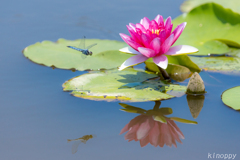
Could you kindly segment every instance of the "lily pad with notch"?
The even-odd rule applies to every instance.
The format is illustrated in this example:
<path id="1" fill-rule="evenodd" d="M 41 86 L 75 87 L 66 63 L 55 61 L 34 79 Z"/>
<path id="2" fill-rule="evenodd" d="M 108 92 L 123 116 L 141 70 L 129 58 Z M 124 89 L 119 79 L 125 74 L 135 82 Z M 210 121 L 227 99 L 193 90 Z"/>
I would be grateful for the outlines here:
<path id="1" fill-rule="evenodd" d="M 124 61 L 133 55 L 122 53 L 118 50 L 126 46 L 127 45 L 123 42 L 112 40 L 88 39 L 85 40 L 86 46 L 94 43 L 98 44 L 89 50 L 93 52 L 93 56 L 88 56 L 84 60 L 82 57 L 82 52 L 66 47 L 69 46 L 78 46 L 81 40 L 71 40 L 59 39 L 56 43 L 49 41 L 38 42 L 25 48 L 23 51 L 24 56 L 36 63 L 44 65 L 49 67 L 53 67 L 63 69 L 71 69 L 83 71 L 84 70 L 89 70 L 110 69 L 115 68 L 121 65 Z"/>

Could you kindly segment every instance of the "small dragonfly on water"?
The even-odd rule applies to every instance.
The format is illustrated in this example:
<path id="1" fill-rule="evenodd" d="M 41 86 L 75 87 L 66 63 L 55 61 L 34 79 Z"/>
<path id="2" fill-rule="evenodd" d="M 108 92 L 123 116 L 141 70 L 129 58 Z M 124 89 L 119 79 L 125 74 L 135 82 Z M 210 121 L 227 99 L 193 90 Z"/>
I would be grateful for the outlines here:
<path id="1" fill-rule="evenodd" d="M 98 44 L 96 43 L 95 43 L 91 45 L 89 45 L 89 46 L 85 48 L 85 38 L 87 37 L 84 36 L 81 41 L 79 45 L 79 48 L 72 46 L 66 46 L 68 47 L 75 50 L 82 52 L 82 58 L 84 59 L 88 56 L 90 55 L 91 57 L 92 53 L 92 52 L 88 50 L 91 48 L 96 45 Z"/>

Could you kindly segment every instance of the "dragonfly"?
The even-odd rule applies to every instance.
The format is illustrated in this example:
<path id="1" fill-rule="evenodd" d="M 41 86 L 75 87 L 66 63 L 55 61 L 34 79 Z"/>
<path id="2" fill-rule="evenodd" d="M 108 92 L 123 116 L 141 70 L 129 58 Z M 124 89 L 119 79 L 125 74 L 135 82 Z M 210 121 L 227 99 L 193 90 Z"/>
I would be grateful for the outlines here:
<path id="1" fill-rule="evenodd" d="M 66 46 L 68 47 L 75 50 L 82 52 L 82 58 L 84 59 L 88 56 L 90 55 L 91 57 L 93 53 L 90 51 L 88 50 L 91 48 L 96 45 L 98 44 L 96 43 L 92 44 L 85 48 L 85 41 L 86 37 L 84 36 L 81 41 L 79 45 L 79 49 L 78 47 L 70 46 Z"/>
<path id="2" fill-rule="evenodd" d="M 67 141 L 69 142 L 74 141 L 73 145 L 72 146 L 72 154 L 76 153 L 79 145 L 82 143 L 86 144 L 86 143 L 88 140 L 93 138 L 97 136 L 95 135 L 83 135 L 85 136 L 75 139 L 68 139 Z"/>

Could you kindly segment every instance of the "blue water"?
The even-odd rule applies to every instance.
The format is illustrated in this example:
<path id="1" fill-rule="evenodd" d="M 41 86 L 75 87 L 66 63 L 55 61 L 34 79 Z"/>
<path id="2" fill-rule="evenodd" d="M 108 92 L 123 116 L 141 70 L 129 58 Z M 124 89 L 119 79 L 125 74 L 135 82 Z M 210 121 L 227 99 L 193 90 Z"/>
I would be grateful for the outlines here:
<path id="1" fill-rule="evenodd" d="M 140 159 L 189 160 L 202 160 L 207 159 L 208 153 L 231 154 L 238 154 L 236 160 L 240 157 L 239 131 L 240 113 L 229 108 L 223 104 L 220 98 L 223 91 L 229 88 L 239 85 L 240 76 L 228 76 L 217 73 L 200 72 L 206 86 L 207 92 L 202 110 L 196 120 L 198 125 L 176 123 L 183 133 L 185 137 L 182 144 L 177 143 L 177 148 L 165 146 L 162 148 L 153 146 L 149 144 L 142 148 L 138 142 L 124 140 L 124 135 L 119 135 L 122 128 L 132 119 L 138 115 L 118 110 L 122 107 L 117 102 L 91 101 L 73 97 L 67 92 L 63 92 L 61 86 L 66 80 L 87 72 L 74 72 L 67 70 L 53 69 L 32 63 L 22 55 L 21 51 L 27 46 L 36 42 L 46 40 L 56 41 L 59 37 L 72 40 L 80 38 L 84 35 L 89 38 L 122 40 L 117 33 L 128 33 L 125 25 L 130 22 L 137 23 L 144 16 L 154 19 L 157 14 L 161 14 L 165 18 L 169 16 L 175 17 L 181 14 L 179 7 L 183 0 L 156 1 L 152 0 L 144 1 L 132 0 L 114 1 L 106 0 L 78 1 L 74 0 L 64 1 L 60 0 L 22 1 L 13 0 L 1 2 L 0 27 L 1 31 L 0 42 L 0 76 L 0 86 L 1 90 L 0 103 L 0 160 L 73 160 L 78 159 L 89 160 L 100 159 L 105 160 Z M 173 108 L 173 116 L 193 120 L 187 103 L 186 96 L 163 101 L 161 106 Z M 97 136 L 79 145 L 77 153 L 72 154 L 72 143 L 67 143 L 67 139 L 75 139 L 92 133 Z M 143 103 L 129 103 L 132 105 L 146 109 L 152 109 L 154 102 L 147 102 Z"/>

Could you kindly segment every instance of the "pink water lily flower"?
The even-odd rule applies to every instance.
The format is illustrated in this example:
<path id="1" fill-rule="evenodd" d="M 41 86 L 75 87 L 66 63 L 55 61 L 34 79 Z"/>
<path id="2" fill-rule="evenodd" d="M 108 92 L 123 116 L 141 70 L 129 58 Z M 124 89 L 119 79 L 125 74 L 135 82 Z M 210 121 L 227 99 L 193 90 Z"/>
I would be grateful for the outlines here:
<path id="1" fill-rule="evenodd" d="M 186 22 L 183 23 L 177 26 L 173 32 L 172 31 L 173 25 L 171 21 L 171 17 L 168 17 L 165 21 L 161 15 L 157 15 L 155 19 L 151 21 L 146 17 L 142 18 L 140 22 L 136 24 L 130 23 L 127 26 L 127 28 L 130 33 L 131 37 L 125 34 L 120 33 L 121 38 L 131 47 L 126 47 L 121 49 L 119 51 L 134 54 L 136 55 L 128 59 L 120 66 L 119 70 L 122 70 L 128 67 L 141 63 L 145 61 L 149 58 L 152 58 L 154 63 L 160 67 L 166 69 L 168 65 L 168 58 L 164 55 L 174 55 L 194 53 L 199 50 L 191 46 L 185 45 L 180 45 L 171 47 L 176 41 L 179 37 L 186 26 Z"/>

